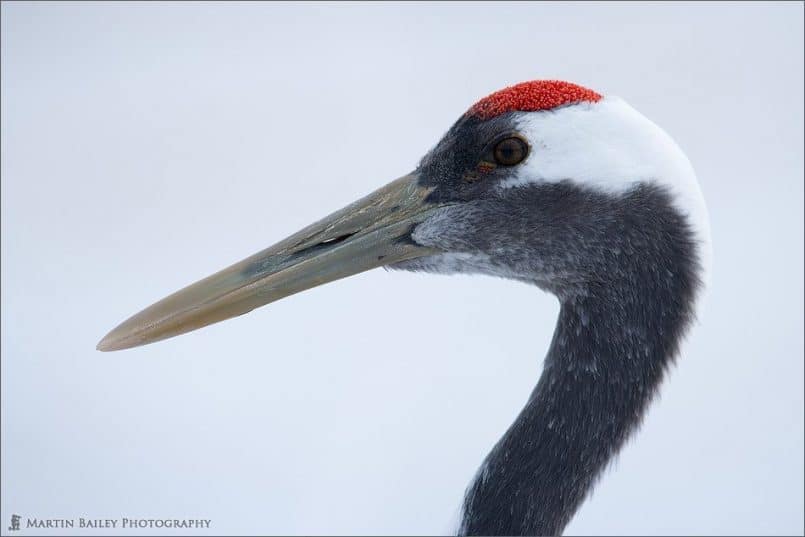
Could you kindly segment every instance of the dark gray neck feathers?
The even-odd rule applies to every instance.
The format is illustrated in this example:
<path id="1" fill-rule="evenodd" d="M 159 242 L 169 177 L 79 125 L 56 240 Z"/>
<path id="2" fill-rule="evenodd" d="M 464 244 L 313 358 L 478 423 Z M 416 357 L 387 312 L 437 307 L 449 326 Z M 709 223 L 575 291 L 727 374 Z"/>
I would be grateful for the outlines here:
<path id="1" fill-rule="evenodd" d="M 544 364 L 544 372 L 522 412 L 487 457 L 467 493 L 459 534 L 477 535 L 560 535 L 602 471 L 639 424 L 677 350 L 682 336 L 693 318 L 694 297 L 699 286 L 697 248 L 688 225 L 663 190 L 644 184 L 616 200 L 600 198 L 601 202 L 616 203 L 619 209 L 606 211 L 614 225 L 596 238 L 606 256 L 596 261 L 598 278 L 575 291 L 554 289 L 562 303 L 556 330 Z M 555 187 L 559 195 L 591 197 L 567 185 Z M 540 199 L 551 194 L 542 189 Z"/>

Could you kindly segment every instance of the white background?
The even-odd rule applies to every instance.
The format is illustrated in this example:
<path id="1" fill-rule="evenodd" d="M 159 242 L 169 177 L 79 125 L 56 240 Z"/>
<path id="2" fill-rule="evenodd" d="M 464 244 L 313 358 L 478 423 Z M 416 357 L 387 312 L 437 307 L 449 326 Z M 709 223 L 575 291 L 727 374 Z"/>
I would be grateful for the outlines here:
<path id="1" fill-rule="evenodd" d="M 152 346 L 108 355 L 93 350 L 97 341 L 117 323 L 162 296 L 244 257 L 413 168 L 419 158 L 475 100 L 506 85 L 535 78 L 561 78 L 622 97 L 666 129 L 690 155 L 711 211 L 715 262 L 706 310 L 646 421 L 567 528 L 567 534 L 803 533 L 803 4 L 351 4 L 2 4 L 2 520 L 5 533 L 11 513 L 40 518 L 195 517 L 213 519 L 213 533 L 431 533 L 447 531 L 475 468 L 518 413 L 539 376 L 558 310 L 557 300 L 523 284 L 482 277 L 444 277 L 377 270 L 301 294 L 223 324 Z"/>

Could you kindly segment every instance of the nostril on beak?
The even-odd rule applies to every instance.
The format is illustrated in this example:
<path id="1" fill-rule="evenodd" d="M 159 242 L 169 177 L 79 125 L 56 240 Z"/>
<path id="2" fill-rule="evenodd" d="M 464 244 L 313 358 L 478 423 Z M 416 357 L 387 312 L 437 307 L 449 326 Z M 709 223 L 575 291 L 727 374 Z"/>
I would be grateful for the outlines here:
<path id="1" fill-rule="evenodd" d="M 349 233 L 343 235 L 328 239 L 325 240 L 319 243 L 318 246 L 333 245 L 344 241 L 354 235 L 356 233 Z"/>

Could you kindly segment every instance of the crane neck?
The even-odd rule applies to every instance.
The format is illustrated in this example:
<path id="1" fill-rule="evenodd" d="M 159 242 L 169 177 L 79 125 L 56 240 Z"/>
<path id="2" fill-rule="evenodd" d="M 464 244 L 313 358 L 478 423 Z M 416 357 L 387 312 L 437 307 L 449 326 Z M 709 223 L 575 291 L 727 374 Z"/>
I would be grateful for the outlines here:
<path id="1" fill-rule="evenodd" d="M 639 424 L 678 349 L 679 343 L 693 316 L 693 304 L 698 285 L 695 243 L 680 236 L 658 234 L 638 263 L 633 260 L 616 269 L 617 278 L 589 292 L 564 298 L 541 378 L 520 414 L 486 459 L 466 494 L 460 535 L 560 535 L 605 467 Z"/>

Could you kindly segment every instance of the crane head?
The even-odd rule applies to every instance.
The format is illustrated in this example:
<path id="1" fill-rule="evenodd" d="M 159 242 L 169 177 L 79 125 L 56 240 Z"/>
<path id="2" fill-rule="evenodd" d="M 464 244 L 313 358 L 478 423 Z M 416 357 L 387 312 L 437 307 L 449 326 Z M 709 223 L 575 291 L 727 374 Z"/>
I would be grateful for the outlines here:
<path id="1" fill-rule="evenodd" d="M 172 294 L 124 321 L 97 343 L 100 351 L 120 350 L 162 340 L 218 322 L 307 289 L 377 267 L 447 273 L 462 272 L 491 274 L 534 283 L 564 298 L 589 291 L 591 285 L 605 285 L 612 277 L 612 256 L 627 255 L 635 245 L 618 240 L 620 231 L 639 215 L 666 219 L 671 226 L 692 230 L 694 239 L 708 243 L 706 210 L 692 168 L 678 147 L 662 130 L 618 98 L 605 97 L 589 89 L 564 81 L 525 81 L 492 94 L 470 107 L 411 172 L 259 253 Z"/>

